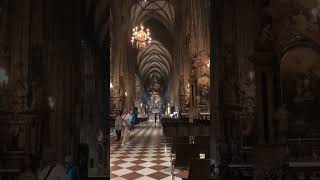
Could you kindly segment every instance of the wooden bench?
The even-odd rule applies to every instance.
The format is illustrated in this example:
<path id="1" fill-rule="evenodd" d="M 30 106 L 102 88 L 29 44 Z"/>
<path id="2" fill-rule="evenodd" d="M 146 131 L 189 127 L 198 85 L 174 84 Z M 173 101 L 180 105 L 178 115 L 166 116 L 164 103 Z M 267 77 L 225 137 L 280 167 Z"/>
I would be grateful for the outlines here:
<path id="1" fill-rule="evenodd" d="M 210 175 L 210 160 L 208 159 L 193 159 L 191 163 L 188 176 L 188 180 L 208 180 L 208 179 Z"/>
<path id="2" fill-rule="evenodd" d="M 177 143 L 173 149 L 172 147 L 172 151 L 175 152 L 175 158 L 173 162 L 173 167 L 176 168 L 185 168 L 189 167 L 190 164 L 192 159 L 197 158 L 199 158 L 199 149 L 197 145 L 197 144 L 178 143 Z"/>

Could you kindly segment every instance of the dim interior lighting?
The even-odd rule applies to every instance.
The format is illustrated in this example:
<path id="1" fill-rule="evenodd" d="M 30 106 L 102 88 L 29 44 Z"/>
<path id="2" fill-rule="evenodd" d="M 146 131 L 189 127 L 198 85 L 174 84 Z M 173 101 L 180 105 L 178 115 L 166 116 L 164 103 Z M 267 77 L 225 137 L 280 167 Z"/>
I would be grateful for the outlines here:
<path id="1" fill-rule="evenodd" d="M 190 84 L 188 82 L 187 86 L 190 87 Z"/>
<path id="2" fill-rule="evenodd" d="M 205 159 L 205 154 L 200 153 L 199 156 L 200 159 Z"/>

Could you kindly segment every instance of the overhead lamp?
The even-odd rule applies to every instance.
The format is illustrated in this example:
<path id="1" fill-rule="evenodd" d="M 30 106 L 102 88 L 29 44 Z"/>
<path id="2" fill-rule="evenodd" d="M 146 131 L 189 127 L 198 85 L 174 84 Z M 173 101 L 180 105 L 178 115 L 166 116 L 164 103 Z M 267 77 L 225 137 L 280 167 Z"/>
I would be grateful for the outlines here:
<path id="1" fill-rule="evenodd" d="M 151 36 L 150 30 L 147 27 L 146 31 L 144 30 L 145 28 L 141 23 L 140 28 L 140 30 L 137 26 L 131 30 L 133 30 L 133 31 L 131 39 L 132 46 L 137 47 L 135 48 L 141 49 L 145 48 L 150 45 L 152 39 Z"/>

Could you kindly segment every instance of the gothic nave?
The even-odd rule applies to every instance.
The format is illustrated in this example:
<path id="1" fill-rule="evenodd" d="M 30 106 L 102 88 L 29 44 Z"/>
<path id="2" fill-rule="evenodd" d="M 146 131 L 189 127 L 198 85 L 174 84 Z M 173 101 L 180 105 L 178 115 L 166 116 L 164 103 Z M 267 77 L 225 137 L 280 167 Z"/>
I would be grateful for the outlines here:
<path id="1" fill-rule="evenodd" d="M 0 180 L 103 179 L 130 179 L 152 180 L 156 179 L 223 180 L 235 179 L 266 180 L 300 180 L 320 179 L 320 0 L 314 0 L 17 0 L 0 0 Z"/>

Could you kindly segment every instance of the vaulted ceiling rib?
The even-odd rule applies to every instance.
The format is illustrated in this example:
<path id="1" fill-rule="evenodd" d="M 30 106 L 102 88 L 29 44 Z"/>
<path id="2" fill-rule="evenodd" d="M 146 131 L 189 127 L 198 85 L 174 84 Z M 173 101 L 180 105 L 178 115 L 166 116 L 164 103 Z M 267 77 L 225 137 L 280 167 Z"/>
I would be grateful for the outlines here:
<path id="1" fill-rule="evenodd" d="M 138 54 L 137 58 L 138 68 L 141 79 L 145 81 L 145 80 L 155 78 L 163 80 L 169 79 L 168 78 L 170 74 L 172 61 L 171 56 L 169 52 L 164 46 L 163 44 L 157 41 L 153 40 L 150 46 L 145 49 L 141 50 Z"/>
<path id="2" fill-rule="evenodd" d="M 139 25 L 139 23 L 148 16 L 158 17 L 162 17 L 157 20 L 163 21 L 161 22 L 169 28 L 174 26 L 175 12 L 173 7 L 169 1 L 167 0 L 154 0 L 152 1 L 145 1 L 147 2 L 141 1 L 132 5 L 132 6 L 130 10 L 131 18 L 132 25 Z"/>

